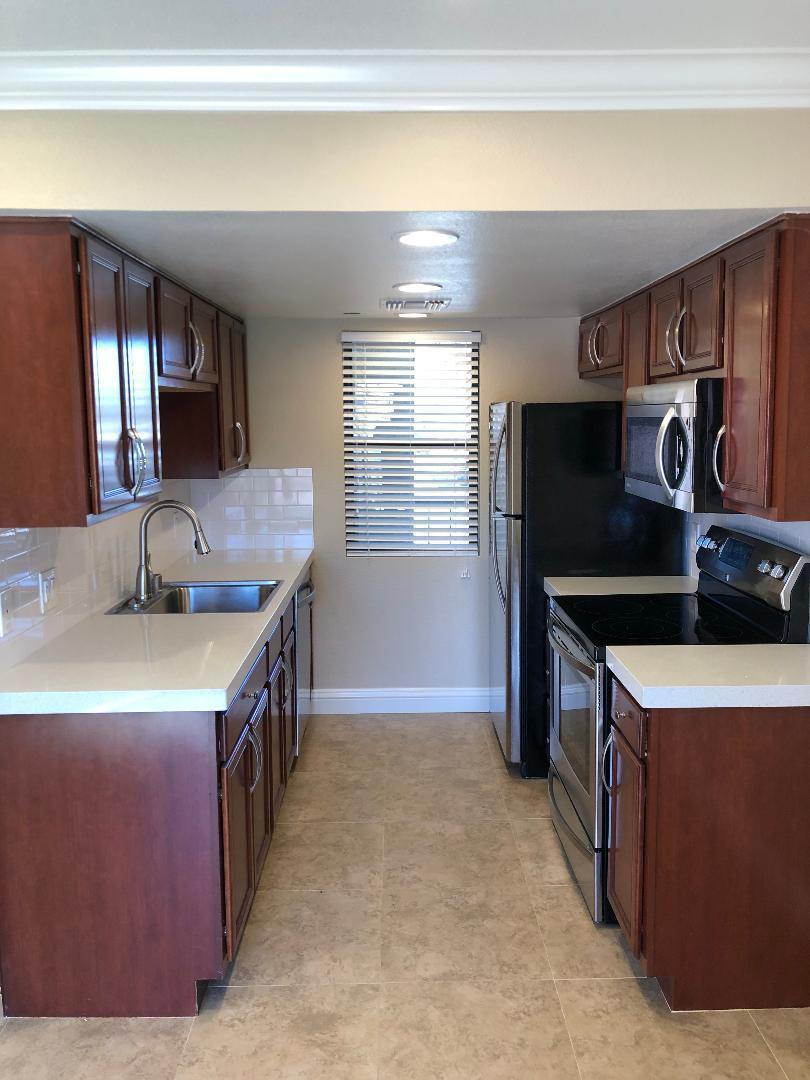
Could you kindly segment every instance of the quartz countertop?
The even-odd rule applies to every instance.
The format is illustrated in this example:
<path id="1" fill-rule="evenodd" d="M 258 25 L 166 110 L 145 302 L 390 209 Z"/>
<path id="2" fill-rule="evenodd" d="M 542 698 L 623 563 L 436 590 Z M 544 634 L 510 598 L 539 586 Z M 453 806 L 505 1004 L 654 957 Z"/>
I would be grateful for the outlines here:
<path id="1" fill-rule="evenodd" d="M 697 591 L 697 579 L 690 576 L 558 576 L 545 578 L 545 591 L 550 597 L 572 595 L 646 594 L 657 593 L 691 593 Z"/>
<path id="2" fill-rule="evenodd" d="M 215 711 L 227 708 L 296 589 L 306 580 L 313 557 L 312 550 L 289 551 L 278 557 L 255 551 L 215 552 L 204 557 L 192 553 L 164 570 L 165 581 L 280 580 L 265 610 L 256 613 L 92 615 L 21 662 L 0 673 L 0 715 L 56 713 Z"/>
<path id="3" fill-rule="evenodd" d="M 616 646 L 607 650 L 606 665 L 640 705 L 646 708 L 773 707 L 810 706 L 810 644 L 755 644 L 751 645 Z"/>

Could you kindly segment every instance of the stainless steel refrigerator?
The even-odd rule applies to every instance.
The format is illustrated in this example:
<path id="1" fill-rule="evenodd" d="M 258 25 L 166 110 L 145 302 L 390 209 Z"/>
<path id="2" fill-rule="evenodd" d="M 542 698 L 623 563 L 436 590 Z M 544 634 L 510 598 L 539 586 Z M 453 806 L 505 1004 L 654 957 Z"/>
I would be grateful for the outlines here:
<path id="1" fill-rule="evenodd" d="M 544 577 L 572 575 L 681 574 L 685 565 L 684 514 L 670 507 L 660 506 L 625 492 L 621 464 L 621 403 L 613 402 L 529 404 L 512 401 L 489 405 L 489 538 L 490 572 L 489 604 L 490 714 L 506 762 L 520 766 L 523 776 L 546 776 L 548 768 L 548 666 L 545 635 L 546 611 Z"/>

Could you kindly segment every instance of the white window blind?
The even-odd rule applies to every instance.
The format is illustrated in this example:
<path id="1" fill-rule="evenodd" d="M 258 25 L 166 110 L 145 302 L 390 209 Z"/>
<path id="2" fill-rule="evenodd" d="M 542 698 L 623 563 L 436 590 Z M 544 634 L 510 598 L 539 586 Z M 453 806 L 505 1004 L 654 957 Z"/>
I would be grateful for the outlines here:
<path id="1" fill-rule="evenodd" d="M 479 538 L 479 333 L 444 333 L 407 336 L 383 332 L 343 334 L 343 405 L 346 553 L 350 556 L 389 555 L 428 555 L 478 553 Z"/>

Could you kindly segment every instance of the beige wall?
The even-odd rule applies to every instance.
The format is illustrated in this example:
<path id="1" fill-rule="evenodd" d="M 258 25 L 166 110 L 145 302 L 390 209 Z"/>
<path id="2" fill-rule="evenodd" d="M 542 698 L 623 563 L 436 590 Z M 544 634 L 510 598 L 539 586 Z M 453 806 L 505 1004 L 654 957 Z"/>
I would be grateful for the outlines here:
<path id="1" fill-rule="evenodd" d="M 790 207 L 810 205 L 810 114 L 807 110 L 697 111 L 683 112 L 568 113 L 254 114 L 7 112 L 0 115 L 0 206 L 8 209 L 321 210 L 550 210 Z"/>
<path id="2" fill-rule="evenodd" d="M 344 553 L 340 331 L 351 327 L 329 320 L 256 320 L 248 324 L 252 459 L 256 467 L 312 466 L 318 603 L 316 623 L 316 686 L 322 689 L 388 687 L 484 687 L 487 683 L 487 610 L 486 453 L 482 453 L 481 556 L 450 557 L 347 559 Z M 441 328 L 482 330 L 481 363 L 482 440 L 486 438 L 486 406 L 490 401 L 508 398 L 549 401 L 618 397 L 618 389 L 580 381 L 576 373 L 577 320 L 566 319 L 440 321 Z M 458 576 L 464 567 L 472 572 L 468 581 Z M 364 320 L 363 329 L 375 328 Z"/>

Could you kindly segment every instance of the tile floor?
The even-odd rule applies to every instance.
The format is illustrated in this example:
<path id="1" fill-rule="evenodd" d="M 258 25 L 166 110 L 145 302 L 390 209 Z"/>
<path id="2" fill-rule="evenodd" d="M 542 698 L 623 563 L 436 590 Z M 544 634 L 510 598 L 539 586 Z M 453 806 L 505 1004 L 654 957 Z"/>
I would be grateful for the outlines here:
<path id="1" fill-rule="evenodd" d="M 810 1010 L 670 1014 L 654 981 L 641 979 L 615 928 L 595 929 L 571 880 L 548 818 L 545 784 L 507 775 L 486 716 L 440 715 L 315 717 L 288 793 L 241 949 L 225 985 L 210 988 L 200 1017 L 192 1020 L 6 1020 L 0 1027 L 0 1077 L 29 1080 L 463 1080 L 810 1080 Z"/>

